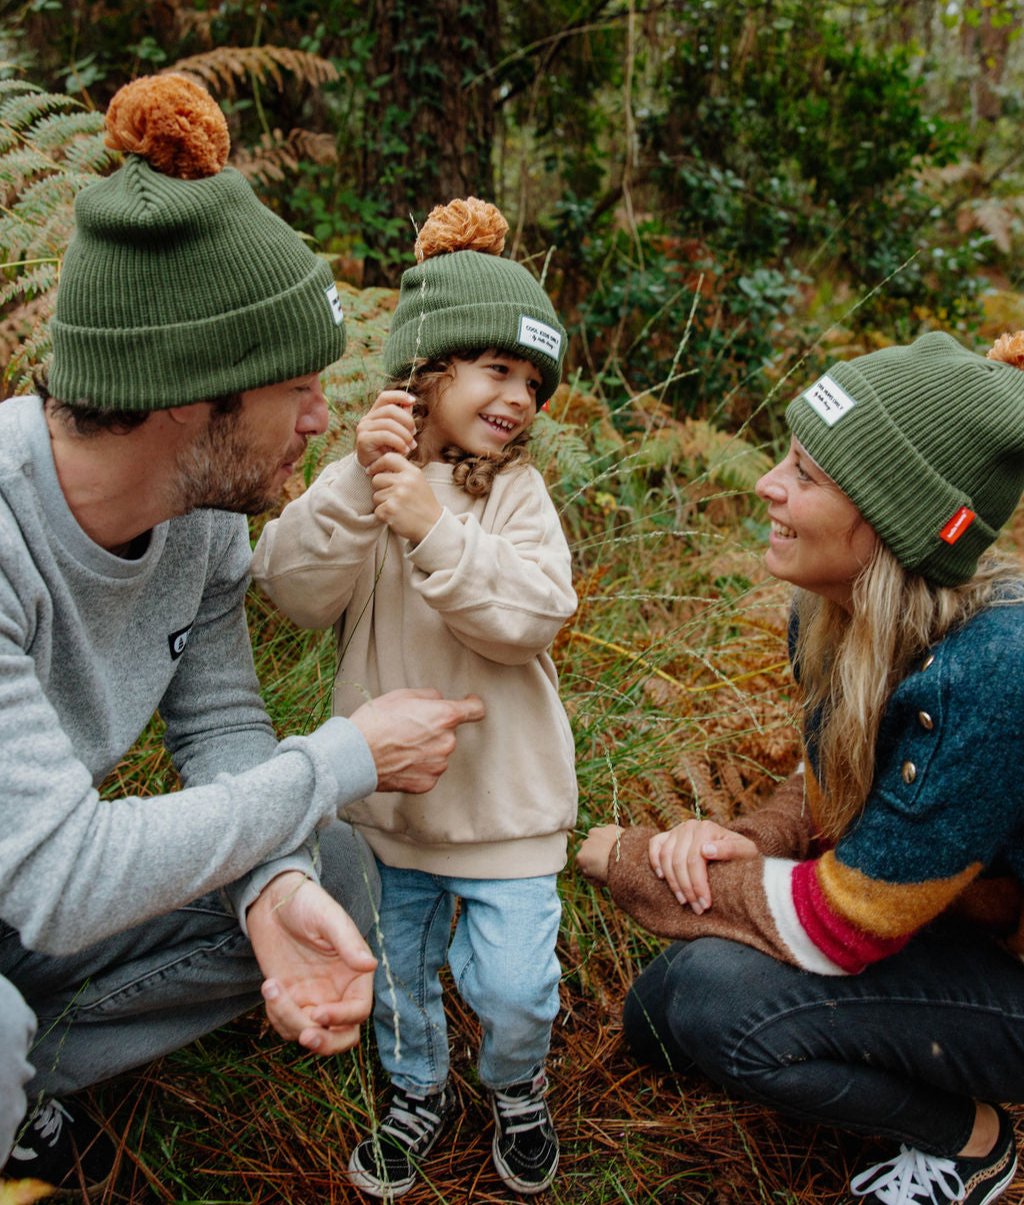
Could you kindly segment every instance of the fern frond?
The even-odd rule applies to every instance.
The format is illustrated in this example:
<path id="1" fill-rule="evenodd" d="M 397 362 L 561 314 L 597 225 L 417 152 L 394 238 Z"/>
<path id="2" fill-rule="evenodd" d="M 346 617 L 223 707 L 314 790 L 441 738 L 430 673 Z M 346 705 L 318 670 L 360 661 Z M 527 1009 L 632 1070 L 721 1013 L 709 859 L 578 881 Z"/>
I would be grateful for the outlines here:
<path id="1" fill-rule="evenodd" d="M 64 175 L 52 173 L 36 179 L 25 186 L 20 195 L 19 202 L 19 214 L 27 220 L 31 220 L 37 215 L 41 219 L 57 205 L 66 205 L 74 201 L 75 190 L 71 181 Z"/>
<path id="2" fill-rule="evenodd" d="M 54 171 L 56 165 L 52 158 L 42 153 L 30 145 L 22 145 L 0 156 L 0 180 L 8 189 L 17 193 L 38 174 Z"/>
<path id="3" fill-rule="evenodd" d="M 103 144 L 103 118 L 67 96 L 49 93 L 22 80 L 0 80 L 0 259 L 3 269 L 0 292 L 0 357 L 5 385 L 28 383 L 34 367 L 47 359 L 50 344 L 49 329 L 60 263 L 73 229 L 74 198 L 80 190 L 105 172 L 116 158 Z"/>
<path id="4" fill-rule="evenodd" d="M 336 161 L 337 157 L 336 144 L 331 136 L 294 128 L 286 139 L 279 129 L 263 135 L 256 146 L 240 148 L 232 157 L 231 164 L 252 182 L 283 182 L 288 174 L 297 171 L 301 160 L 310 160 L 321 165 Z"/>
<path id="5" fill-rule="evenodd" d="M 121 163 L 121 154 L 105 146 L 99 131 L 94 137 L 79 136 L 64 149 L 65 162 L 73 172 L 72 179 L 76 192 L 85 183 L 95 180 L 97 176 L 104 176 Z M 81 179 L 74 179 L 80 175 Z"/>
<path id="6" fill-rule="evenodd" d="M 82 111 L 82 106 L 70 97 L 60 94 L 41 92 L 12 97 L 0 104 L 0 122 L 10 128 L 21 131 L 33 126 L 45 115 L 72 109 Z"/>
<path id="7" fill-rule="evenodd" d="M 20 80 L 13 76 L 0 80 L 0 105 L 4 104 L 4 100 L 9 96 L 16 96 L 26 92 L 43 92 L 38 83 L 31 83 L 27 80 Z"/>
<path id="8" fill-rule="evenodd" d="M 40 87 L 18 78 L 11 77 L 0 79 L 0 114 L 2 114 L 4 105 L 13 98 L 28 93 L 41 94 L 44 90 Z"/>
<path id="9" fill-rule="evenodd" d="M 22 213 L 0 219 L 0 266 L 28 270 L 36 261 L 58 259 L 62 257 L 70 239 L 73 228 L 73 209 L 69 206 L 52 212 L 40 211 L 32 220 Z"/>
<path id="10" fill-rule="evenodd" d="M 689 419 L 684 422 L 688 458 L 704 464 L 708 480 L 714 484 L 742 492 L 751 492 L 759 478 L 771 469 L 773 462 L 765 453 L 740 437 L 720 430 L 705 420 Z"/>
<path id="11" fill-rule="evenodd" d="M 6 282 L 0 289 L 0 305 L 4 305 L 16 297 L 24 297 L 25 303 L 20 309 L 27 309 L 27 304 L 56 285 L 59 274 L 59 260 L 55 258 L 33 266 L 16 279 Z M 13 310 L 8 320 L 13 319 L 18 312 Z"/>
<path id="12" fill-rule="evenodd" d="M 295 128 L 291 130 L 288 136 L 288 142 L 294 148 L 301 159 L 307 160 L 319 165 L 324 165 L 336 162 L 338 158 L 337 143 L 331 134 Z"/>
<path id="13" fill-rule="evenodd" d="M 260 47 L 222 47 L 180 60 L 168 70 L 194 75 L 214 91 L 223 90 L 228 97 L 235 97 L 237 81 L 251 79 L 258 83 L 265 83 L 269 78 L 280 91 L 283 87 L 282 71 L 292 74 L 312 88 L 339 78 L 337 70 L 329 60 L 316 55 L 283 47 L 264 46 Z"/>
<path id="14" fill-rule="evenodd" d="M 32 373 L 35 366 L 45 362 L 49 354 L 49 322 L 52 315 L 54 295 L 51 291 L 38 296 L 16 308 L 0 322 L 0 355 L 5 363 L 3 378 L 4 394 L 31 390 Z"/>
<path id="15" fill-rule="evenodd" d="M 575 427 L 552 418 L 549 414 L 542 412 L 536 416 L 531 429 L 531 456 L 540 471 L 549 479 L 553 478 L 567 489 L 578 489 L 589 481 L 593 472 L 593 457 Z"/>
<path id="16" fill-rule="evenodd" d="M 103 133 L 105 116 L 97 112 L 85 111 L 69 113 L 48 114 L 36 123 L 32 133 L 33 144 L 45 151 L 66 154 L 66 147 L 76 144 L 72 140 L 83 138 L 92 138 Z"/>

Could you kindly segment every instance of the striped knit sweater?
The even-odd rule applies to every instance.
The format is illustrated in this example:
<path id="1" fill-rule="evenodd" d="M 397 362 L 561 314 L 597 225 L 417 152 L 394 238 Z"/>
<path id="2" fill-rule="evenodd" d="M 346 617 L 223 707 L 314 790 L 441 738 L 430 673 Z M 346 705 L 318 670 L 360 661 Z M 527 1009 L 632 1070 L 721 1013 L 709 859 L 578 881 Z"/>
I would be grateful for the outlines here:
<path id="1" fill-rule="evenodd" d="M 1024 880 L 1024 778 L 1019 769 L 1024 747 L 1024 605 L 991 606 L 936 646 L 894 690 L 880 726 L 874 784 L 862 814 L 833 849 L 815 842 L 815 787 L 812 772 L 794 774 L 762 809 L 732 826 L 753 840 L 761 852 L 755 859 L 709 864 L 712 907 L 698 917 L 650 870 L 646 850 L 653 830 L 627 828 L 609 863 L 609 887 L 616 902 L 652 932 L 679 940 L 714 934 L 743 942 L 799 967 L 823 974 L 850 974 L 901 949 L 917 930 L 951 907 L 1000 934 L 1017 953 L 1024 950 L 1021 928 L 1021 884 Z"/>

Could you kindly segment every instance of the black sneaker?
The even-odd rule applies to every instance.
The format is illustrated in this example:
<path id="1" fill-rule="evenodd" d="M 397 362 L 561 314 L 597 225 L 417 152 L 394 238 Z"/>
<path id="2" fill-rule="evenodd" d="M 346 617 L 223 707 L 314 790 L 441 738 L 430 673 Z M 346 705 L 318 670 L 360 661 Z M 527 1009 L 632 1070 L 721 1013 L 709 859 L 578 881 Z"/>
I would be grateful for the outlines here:
<path id="1" fill-rule="evenodd" d="M 1012 1123 L 1004 1111 L 997 1108 L 1000 1126 L 997 1141 L 991 1153 L 983 1157 L 938 1157 L 902 1145 L 898 1156 L 869 1168 L 851 1181 L 853 1196 L 883 1205 L 951 1202 L 961 1205 L 985 1205 L 996 1200 L 1014 1179 L 1017 1167 L 1016 1147 Z"/>
<path id="2" fill-rule="evenodd" d="M 548 1188 L 554 1180 L 559 1160 L 559 1144 L 545 1096 L 547 1085 L 546 1073 L 542 1070 L 531 1080 L 491 1094 L 496 1129 L 491 1150 L 494 1164 L 504 1183 L 516 1192 L 529 1195 L 539 1193 Z"/>
<path id="3" fill-rule="evenodd" d="M 419 1095 L 395 1088 L 386 1116 L 370 1137 L 362 1141 L 352 1152 L 348 1165 L 351 1183 L 373 1197 L 389 1200 L 404 1194 L 414 1185 L 420 1166 L 455 1113 L 456 1103 L 451 1089 L 447 1087 L 437 1094 Z"/>
<path id="4" fill-rule="evenodd" d="M 117 1153 L 115 1145 L 102 1129 L 75 1102 L 65 1103 L 52 1097 L 39 1105 L 28 1116 L 16 1134 L 14 1147 L 0 1175 L 4 1179 L 35 1179 L 51 1185 L 62 1194 L 94 1196 L 102 1192 L 113 1172 Z"/>

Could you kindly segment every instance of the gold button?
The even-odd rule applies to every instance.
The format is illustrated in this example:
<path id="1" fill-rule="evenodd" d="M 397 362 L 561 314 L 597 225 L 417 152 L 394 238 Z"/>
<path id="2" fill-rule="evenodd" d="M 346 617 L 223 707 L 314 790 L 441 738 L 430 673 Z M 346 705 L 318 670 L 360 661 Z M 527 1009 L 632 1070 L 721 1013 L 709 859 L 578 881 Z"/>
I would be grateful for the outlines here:
<path id="1" fill-rule="evenodd" d="M 931 716 L 923 710 L 918 712 L 918 718 L 919 722 L 924 729 L 930 731 L 934 729 L 934 722 Z"/>
<path id="2" fill-rule="evenodd" d="M 916 766 L 912 762 L 908 761 L 903 764 L 901 772 L 903 781 L 907 784 L 911 784 L 915 781 L 917 772 Z"/>
<path id="3" fill-rule="evenodd" d="M 933 663 L 935 658 L 933 653 L 929 653 L 925 658 L 921 666 L 921 670 L 927 670 Z"/>

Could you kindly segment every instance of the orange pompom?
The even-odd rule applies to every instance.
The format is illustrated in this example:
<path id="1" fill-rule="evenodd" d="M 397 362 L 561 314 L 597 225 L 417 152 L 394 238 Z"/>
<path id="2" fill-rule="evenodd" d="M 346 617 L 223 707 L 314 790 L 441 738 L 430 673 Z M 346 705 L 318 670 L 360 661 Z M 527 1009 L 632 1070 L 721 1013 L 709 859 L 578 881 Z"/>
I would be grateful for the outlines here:
<path id="1" fill-rule="evenodd" d="M 1001 335 L 987 353 L 986 358 L 1006 363 L 1024 371 L 1024 331 L 1018 331 L 1012 334 Z"/>
<path id="2" fill-rule="evenodd" d="M 107 147 L 141 156 L 156 170 L 166 175 L 187 180 L 199 179 L 217 174 L 226 163 L 230 142 L 226 121 L 218 104 L 204 88 L 183 74 L 170 74 L 142 77 L 120 89 L 111 100 L 106 117 Z"/>
<path id="3" fill-rule="evenodd" d="M 472 250 L 497 255 L 502 254 L 506 234 L 509 228 L 506 220 L 494 205 L 470 196 L 464 200 L 453 200 L 449 204 L 436 206 L 430 213 L 418 235 L 415 245 L 415 255 L 418 263 L 441 254 L 464 250 Z"/>

